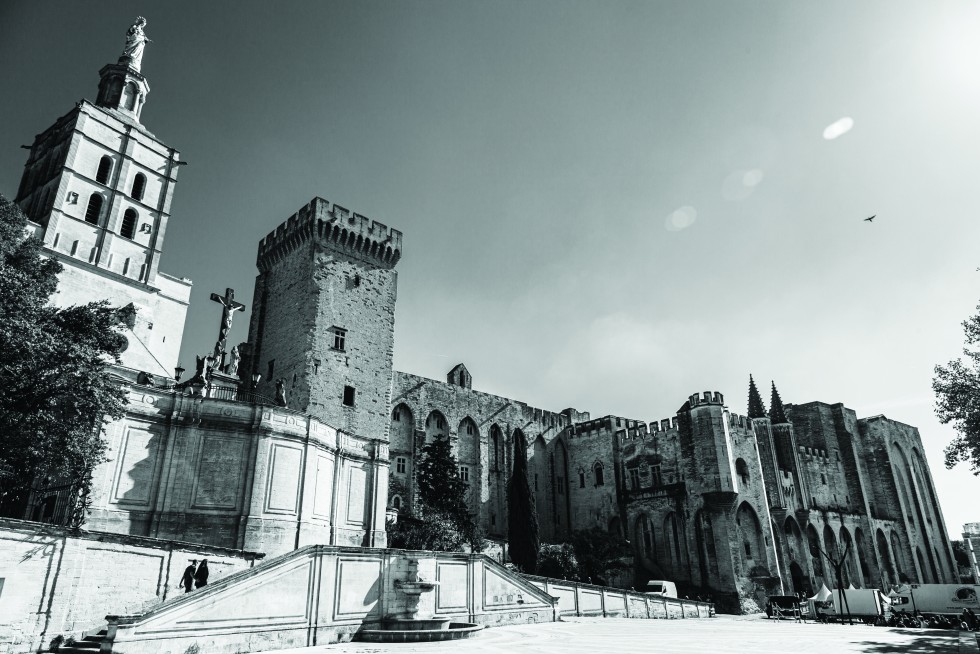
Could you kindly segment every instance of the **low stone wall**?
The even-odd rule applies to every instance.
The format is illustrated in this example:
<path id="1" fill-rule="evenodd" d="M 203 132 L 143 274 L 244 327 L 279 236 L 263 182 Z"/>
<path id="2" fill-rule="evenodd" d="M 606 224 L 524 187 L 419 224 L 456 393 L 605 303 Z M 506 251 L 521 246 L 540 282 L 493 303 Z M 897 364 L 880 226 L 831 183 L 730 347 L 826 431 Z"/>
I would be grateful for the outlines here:
<path id="1" fill-rule="evenodd" d="M 558 611 L 560 615 L 592 616 L 612 617 L 677 619 L 710 617 L 715 613 L 712 603 L 684 599 L 654 596 L 620 589 L 529 575 L 522 575 L 533 584 L 558 599 Z"/>
<path id="2" fill-rule="evenodd" d="M 117 534 L 85 531 L 72 533 L 61 527 L 19 520 L 0 519 L 0 653 L 34 652 L 58 635 L 79 637 L 83 632 L 105 627 L 105 616 L 109 613 L 131 613 L 144 610 L 182 592 L 177 585 L 190 559 L 208 558 L 211 582 L 248 567 L 260 554 Z"/>
<path id="3" fill-rule="evenodd" d="M 417 562 L 418 578 L 439 583 L 434 591 L 421 595 L 419 615 L 434 614 L 451 618 L 453 622 L 467 622 L 489 626 L 557 620 L 555 599 L 530 582 L 483 555 L 313 545 L 304 547 L 227 577 L 199 591 L 173 599 L 140 615 L 111 617 L 103 650 L 139 654 L 182 654 L 191 650 L 216 654 L 300 647 L 350 640 L 361 629 L 380 629 L 383 618 L 404 613 L 409 605 L 405 594 L 394 585 L 397 580 L 411 580 L 410 563 Z"/>

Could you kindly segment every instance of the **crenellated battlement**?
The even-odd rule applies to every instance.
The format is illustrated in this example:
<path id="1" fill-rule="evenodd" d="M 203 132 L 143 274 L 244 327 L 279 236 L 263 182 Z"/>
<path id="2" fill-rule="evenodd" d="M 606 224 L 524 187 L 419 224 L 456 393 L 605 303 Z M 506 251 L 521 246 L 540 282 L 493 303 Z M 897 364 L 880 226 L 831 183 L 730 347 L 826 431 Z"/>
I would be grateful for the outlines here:
<path id="1" fill-rule="evenodd" d="M 761 419 L 755 419 L 735 413 L 729 413 L 729 427 L 733 429 L 738 429 L 746 431 L 751 431 L 753 428 L 753 422 Z"/>
<path id="2" fill-rule="evenodd" d="M 649 428 L 651 434 L 660 434 L 675 430 L 677 429 L 677 418 L 675 415 L 674 417 L 663 419 L 658 422 L 655 421 L 650 423 Z"/>
<path id="3" fill-rule="evenodd" d="M 325 245 L 360 259 L 367 259 L 385 267 L 392 267 L 400 260 L 402 245 L 402 235 L 399 231 L 316 196 L 311 202 L 304 206 L 261 240 L 258 247 L 257 266 L 261 271 L 266 271 L 276 262 L 308 241 L 315 238 Z"/>
<path id="4" fill-rule="evenodd" d="M 704 391 L 702 395 L 694 394 L 689 397 L 689 403 L 691 408 L 708 405 L 724 405 L 724 397 L 722 393 L 718 392 Z"/>

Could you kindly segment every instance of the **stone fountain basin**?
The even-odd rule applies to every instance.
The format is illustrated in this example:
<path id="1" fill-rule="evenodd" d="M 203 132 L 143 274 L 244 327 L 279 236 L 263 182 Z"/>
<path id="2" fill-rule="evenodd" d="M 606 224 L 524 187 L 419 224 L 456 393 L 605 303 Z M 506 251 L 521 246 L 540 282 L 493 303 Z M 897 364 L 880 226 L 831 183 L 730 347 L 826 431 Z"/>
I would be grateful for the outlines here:
<path id="1" fill-rule="evenodd" d="M 419 595 L 424 592 L 428 592 L 432 590 L 441 583 L 437 581 L 408 581 L 396 580 L 394 583 L 395 588 L 400 590 L 406 594 L 411 595 Z"/>
<path id="2" fill-rule="evenodd" d="M 449 630 L 450 618 L 433 616 L 428 618 L 418 618 L 400 617 L 386 618 L 383 623 L 386 630 L 405 631 L 432 630 Z"/>
<path id="3" fill-rule="evenodd" d="M 484 626 L 472 623 L 452 622 L 447 622 L 447 627 L 432 629 L 406 630 L 393 628 L 377 630 L 363 630 L 357 633 L 357 640 L 371 642 L 426 642 L 469 638 L 484 628 Z M 386 625 L 391 623 L 386 620 Z"/>

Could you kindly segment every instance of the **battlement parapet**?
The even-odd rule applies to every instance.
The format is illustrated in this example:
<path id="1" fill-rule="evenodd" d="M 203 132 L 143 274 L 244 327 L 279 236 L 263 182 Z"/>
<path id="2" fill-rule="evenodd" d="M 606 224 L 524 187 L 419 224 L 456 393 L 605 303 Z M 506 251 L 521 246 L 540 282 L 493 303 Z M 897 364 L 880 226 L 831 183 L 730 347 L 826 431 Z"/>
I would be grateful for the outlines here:
<path id="1" fill-rule="evenodd" d="M 658 432 L 666 432 L 677 428 L 677 417 L 674 416 L 670 418 L 660 420 L 659 423 L 651 423 L 651 430 Z"/>
<path id="2" fill-rule="evenodd" d="M 655 421 L 649 424 L 649 434 L 659 436 L 665 435 L 668 432 L 677 430 L 677 418 L 675 415 L 674 417 L 660 420 L 659 422 Z"/>
<path id="3" fill-rule="evenodd" d="M 704 391 L 702 395 L 694 394 L 689 397 L 689 403 L 691 408 L 708 405 L 724 405 L 724 397 L 722 393 L 718 392 Z"/>
<path id="4" fill-rule="evenodd" d="M 394 267 L 400 258 L 402 247 L 402 234 L 397 230 L 321 198 L 316 197 L 281 224 L 259 242 L 256 266 L 263 272 L 269 270 L 271 266 L 304 243 L 314 239 L 334 249 L 338 249 L 356 258 L 367 259 L 384 267 Z"/>
<path id="5" fill-rule="evenodd" d="M 562 429 L 570 424 L 568 416 L 552 411 L 524 405 L 523 407 L 525 418 L 530 421 L 538 423 L 547 427 L 554 427 Z"/>
<path id="6" fill-rule="evenodd" d="M 616 436 L 619 443 L 623 444 L 629 441 L 640 440 L 644 440 L 650 435 L 647 424 L 643 422 L 638 422 L 635 427 L 629 428 L 621 428 L 616 431 Z"/>

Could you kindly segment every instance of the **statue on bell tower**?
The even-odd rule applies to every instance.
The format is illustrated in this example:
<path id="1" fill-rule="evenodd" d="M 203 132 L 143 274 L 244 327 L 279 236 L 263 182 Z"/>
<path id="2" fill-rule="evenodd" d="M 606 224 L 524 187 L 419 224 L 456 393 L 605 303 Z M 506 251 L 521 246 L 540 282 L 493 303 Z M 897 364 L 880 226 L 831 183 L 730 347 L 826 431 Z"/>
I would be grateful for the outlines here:
<path id="1" fill-rule="evenodd" d="M 129 28 L 127 32 L 125 46 L 119 61 L 120 64 L 127 64 L 137 71 L 141 71 L 141 62 L 146 42 L 152 42 L 145 34 L 143 30 L 147 22 L 144 17 L 138 16 L 136 20 Z"/>

